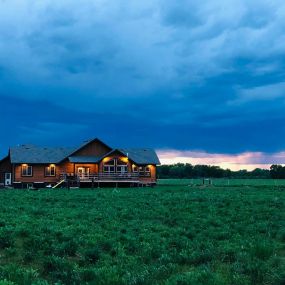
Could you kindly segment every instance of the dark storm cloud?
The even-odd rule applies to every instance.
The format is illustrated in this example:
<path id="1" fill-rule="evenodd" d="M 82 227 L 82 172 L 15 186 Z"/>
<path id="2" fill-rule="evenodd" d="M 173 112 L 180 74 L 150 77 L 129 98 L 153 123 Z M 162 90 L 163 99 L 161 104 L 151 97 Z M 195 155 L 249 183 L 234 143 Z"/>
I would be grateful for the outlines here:
<path id="1" fill-rule="evenodd" d="M 284 123 L 285 69 L 284 52 L 285 4 L 281 1 L 220 1 L 169 1 L 137 1 L 129 3 L 122 1 L 43 1 L 12 1 L 0 1 L 0 76 L 1 132 L 1 154 L 6 151 L 8 145 L 29 142 L 45 144 L 78 144 L 79 140 L 95 136 L 101 137 L 111 144 L 132 145 L 144 145 L 162 149 L 195 149 L 223 153 L 234 153 L 248 151 L 274 152 L 283 150 L 285 133 Z"/>

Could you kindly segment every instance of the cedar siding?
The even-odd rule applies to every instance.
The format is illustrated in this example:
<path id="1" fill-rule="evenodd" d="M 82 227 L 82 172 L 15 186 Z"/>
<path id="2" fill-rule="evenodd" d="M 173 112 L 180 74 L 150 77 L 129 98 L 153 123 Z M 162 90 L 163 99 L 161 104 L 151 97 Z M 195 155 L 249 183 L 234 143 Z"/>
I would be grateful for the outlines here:
<path id="1" fill-rule="evenodd" d="M 15 170 L 15 182 L 24 182 L 29 183 L 40 182 L 51 183 L 55 183 L 61 178 L 57 170 L 55 176 L 46 176 L 45 173 L 45 167 L 49 165 L 41 165 L 37 164 L 33 165 L 31 163 L 32 169 L 32 175 L 30 176 L 22 176 L 22 165 L 15 165 L 14 172 Z"/>
<path id="2" fill-rule="evenodd" d="M 73 153 L 72 154 L 71 156 L 94 156 L 101 157 L 108 152 L 112 150 L 111 148 L 102 142 L 98 139 L 91 140 L 93 141 L 88 142 L 80 148 Z"/>

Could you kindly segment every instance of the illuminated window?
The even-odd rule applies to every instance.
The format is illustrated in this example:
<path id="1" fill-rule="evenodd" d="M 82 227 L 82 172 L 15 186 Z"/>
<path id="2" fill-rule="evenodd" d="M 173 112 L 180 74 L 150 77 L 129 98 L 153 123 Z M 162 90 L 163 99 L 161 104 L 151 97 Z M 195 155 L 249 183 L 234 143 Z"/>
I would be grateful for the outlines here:
<path id="1" fill-rule="evenodd" d="M 151 172 L 150 166 L 140 166 L 138 167 L 139 175 L 142 176 L 150 176 Z"/>
<path id="2" fill-rule="evenodd" d="M 150 176 L 150 171 L 151 173 L 150 169 L 149 165 L 148 167 L 147 165 L 145 168 L 145 176 Z"/>
<path id="3" fill-rule="evenodd" d="M 127 170 L 127 165 L 119 165 L 121 166 L 117 166 L 117 173 L 126 173 L 128 169 Z"/>
<path id="4" fill-rule="evenodd" d="M 121 159 L 117 159 L 116 164 L 117 165 L 116 170 L 117 173 L 124 173 L 128 172 L 127 162 L 126 162 Z"/>
<path id="5" fill-rule="evenodd" d="M 23 164 L 22 167 L 22 176 L 32 176 L 32 166 L 31 166 L 27 164 Z"/>
<path id="6" fill-rule="evenodd" d="M 150 172 L 150 167 L 148 166 L 145 167 L 145 172 Z"/>
<path id="7" fill-rule="evenodd" d="M 55 165 L 51 165 L 46 167 L 45 168 L 45 176 L 55 176 L 56 174 L 56 169 Z"/>
<path id="8" fill-rule="evenodd" d="M 103 172 L 106 173 L 127 173 L 128 171 L 128 166 L 127 162 L 126 162 L 122 159 L 113 159 L 106 162 L 104 162 L 103 167 Z"/>
<path id="9" fill-rule="evenodd" d="M 104 163 L 103 172 L 106 173 L 114 173 L 115 171 L 115 161 L 113 158 L 112 160 L 108 160 L 110 161 Z"/>

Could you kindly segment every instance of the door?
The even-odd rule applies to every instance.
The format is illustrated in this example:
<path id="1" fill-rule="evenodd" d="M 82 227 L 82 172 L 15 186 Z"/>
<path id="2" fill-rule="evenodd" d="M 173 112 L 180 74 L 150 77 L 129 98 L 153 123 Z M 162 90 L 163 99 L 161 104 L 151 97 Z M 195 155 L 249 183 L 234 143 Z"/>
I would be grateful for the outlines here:
<path id="1" fill-rule="evenodd" d="M 84 179 L 85 178 L 89 178 L 90 170 L 90 168 L 86 167 L 78 167 L 77 169 L 77 173 L 79 177 Z"/>
<path id="2" fill-rule="evenodd" d="M 5 173 L 5 186 L 11 186 L 12 182 L 12 174 L 10 173 Z"/>

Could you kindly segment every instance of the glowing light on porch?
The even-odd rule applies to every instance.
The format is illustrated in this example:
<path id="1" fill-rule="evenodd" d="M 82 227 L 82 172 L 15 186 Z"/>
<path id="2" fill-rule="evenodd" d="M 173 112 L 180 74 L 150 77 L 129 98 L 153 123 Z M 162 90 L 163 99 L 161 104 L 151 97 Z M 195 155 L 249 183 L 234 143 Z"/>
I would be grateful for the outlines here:
<path id="1" fill-rule="evenodd" d="M 126 163 L 127 161 L 128 163 L 128 158 L 126 157 L 121 157 L 120 160 Z"/>

